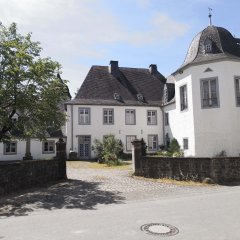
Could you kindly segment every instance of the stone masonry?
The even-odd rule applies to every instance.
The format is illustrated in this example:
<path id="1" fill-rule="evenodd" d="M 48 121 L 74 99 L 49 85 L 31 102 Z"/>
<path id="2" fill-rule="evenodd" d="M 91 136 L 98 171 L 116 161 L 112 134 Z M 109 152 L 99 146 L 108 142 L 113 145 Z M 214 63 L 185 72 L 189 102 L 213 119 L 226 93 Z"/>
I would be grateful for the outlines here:
<path id="1" fill-rule="evenodd" d="M 146 156 L 142 156 L 141 151 L 141 144 L 139 140 L 135 140 L 133 143 L 133 152 L 134 174 L 137 176 L 141 176 L 149 178 L 169 178 L 179 180 L 185 180 L 202 181 L 207 178 L 211 179 L 216 183 L 221 183 L 236 182 L 240 181 L 240 157 L 229 157 L 207 158 L 189 158 L 168 157 Z"/>

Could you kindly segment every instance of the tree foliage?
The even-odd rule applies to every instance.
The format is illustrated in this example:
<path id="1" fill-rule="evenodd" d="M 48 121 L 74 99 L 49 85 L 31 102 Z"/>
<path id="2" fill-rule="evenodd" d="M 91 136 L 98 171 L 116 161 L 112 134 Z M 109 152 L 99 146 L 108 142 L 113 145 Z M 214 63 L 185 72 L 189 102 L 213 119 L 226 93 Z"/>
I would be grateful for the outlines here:
<path id="1" fill-rule="evenodd" d="M 170 145 L 168 149 L 166 150 L 162 150 L 158 152 L 157 151 L 157 155 L 163 157 L 184 157 L 184 152 L 182 151 L 180 146 L 177 140 L 178 139 L 173 138 L 170 143 Z"/>
<path id="2" fill-rule="evenodd" d="M 121 140 L 115 138 L 115 136 L 110 134 L 111 135 L 106 135 L 103 140 L 103 141 L 96 139 L 94 141 L 93 149 L 100 162 L 107 162 L 105 163 L 112 165 L 110 164 L 116 165 L 118 164 L 120 155 L 123 153 L 123 145 L 121 141 Z"/>
<path id="3" fill-rule="evenodd" d="M 8 27 L 0 26 L 0 142 L 11 138 L 8 132 L 17 133 L 22 139 L 33 136 L 44 140 L 46 131 L 51 124 L 52 130 L 60 129 L 66 119 L 59 107 L 59 103 L 67 99 L 69 93 L 65 82 L 59 77 L 58 72 L 61 67 L 59 63 L 48 58 L 41 58 L 40 55 L 42 49 L 39 42 L 32 41 L 30 33 L 26 35 L 21 35 L 17 30 L 17 25 L 14 23 Z M 17 116 L 18 120 L 13 122 L 13 116 Z"/>
<path id="4" fill-rule="evenodd" d="M 181 148 L 177 140 L 178 139 L 173 138 L 170 143 L 169 150 L 169 152 L 174 153 L 174 152 L 178 152 L 182 149 Z"/>

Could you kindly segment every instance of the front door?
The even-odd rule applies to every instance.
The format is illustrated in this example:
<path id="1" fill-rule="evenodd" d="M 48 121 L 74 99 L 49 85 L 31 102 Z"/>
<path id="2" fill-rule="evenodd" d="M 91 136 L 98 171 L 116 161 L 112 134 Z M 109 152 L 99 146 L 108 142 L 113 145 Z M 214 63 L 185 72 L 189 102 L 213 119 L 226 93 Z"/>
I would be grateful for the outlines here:
<path id="1" fill-rule="evenodd" d="M 91 136 L 87 135 L 83 135 L 79 136 L 79 158 L 82 159 L 90 159 L 91 157 Z"/>

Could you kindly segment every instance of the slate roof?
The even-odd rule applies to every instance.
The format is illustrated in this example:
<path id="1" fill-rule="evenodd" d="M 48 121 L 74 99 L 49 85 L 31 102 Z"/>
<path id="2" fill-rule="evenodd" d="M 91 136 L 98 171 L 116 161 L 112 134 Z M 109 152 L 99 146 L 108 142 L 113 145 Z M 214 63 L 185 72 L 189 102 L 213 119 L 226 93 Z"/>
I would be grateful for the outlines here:
<path id="1" fill-rule="evenodd" d="M 117 67 L 117 71 L 110 73 L 108 66 L 92 66 L 76 96 L 76 98 L 66 104 L 99 105 L 118 105 L 141 106 L 147 105 L 156 106 L 160 106 L 162 102 L 163 93 L 164 85 L 166 81 L 165 77 L 157 71 L 155 71 L 152 73 L 147 69 L 143 68 L 139 68 Z M 121 96 L 121 101 L 114 99 L 115 92 Z M 140 102 L 137 96 L 138 94 L 142 94 L 144 100 Z"/>
<path id="2" fill-rule="evenodd" d="M 173 83 L 166 83 L 167 95 L 167 102 L 170 102 L 175 96 L 175 84 Z"/>
<path id="3" fill-rule="evenodd" d="M 189 65 L 194 64 L 201 63 L 209 61 L 213 61 L 226 58 L 236 58 L 240 60 L 240 47 L 239 43 L 240 43 L 239 39 L 233 37 L 229 31 L 224 28 L 211 25 L 202 31 L 195 36 L 191 43 L 189 48 L 184 62 L 182 65 L 175 73 L 185 67 Z M 207 38 L 211 40 L 213 44 L 211 53 L 205 53 L 205 48 L 204 44 Z"/>

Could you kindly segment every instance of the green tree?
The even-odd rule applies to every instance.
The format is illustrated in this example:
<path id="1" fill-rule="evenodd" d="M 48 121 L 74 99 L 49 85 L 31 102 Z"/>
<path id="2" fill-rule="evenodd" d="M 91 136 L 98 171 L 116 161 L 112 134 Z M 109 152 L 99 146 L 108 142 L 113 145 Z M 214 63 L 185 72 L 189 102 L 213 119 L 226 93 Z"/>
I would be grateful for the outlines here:
<path id="1" fill-rule="evenodd" d="M 69 92 L 65 82 L 61 79 L 59 74 L 60 64 L 50 58 L 41 58 L 40 55 L 42 49 L 39 42 L 32 41 L 31 34 L 22 35 L 18 32 L 16 23 L 12 23 L 9 27 L 0 26 L 0 142 L 12 139 L 8 132 L 17 133 L 23 139 L 33 136 L 44 140 L 46 131 L 51 126 L 52 130 L 57 130 L 64 124 L 65 116 L 63 112 L 59 107 L 59 103 L 69 98 Z M 18 115 L 18 121 L 13 121 L 14 115 Z"/>
<path id="2" fill-rule="evenodd" d="M 179 143 L 178 143 L 177 139 L 173 138 L 170 143 L 169 150 L 169 152 L 174 153 L 175 152 L 179 152 L 181 148 L 180 147 Z"/>

